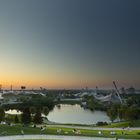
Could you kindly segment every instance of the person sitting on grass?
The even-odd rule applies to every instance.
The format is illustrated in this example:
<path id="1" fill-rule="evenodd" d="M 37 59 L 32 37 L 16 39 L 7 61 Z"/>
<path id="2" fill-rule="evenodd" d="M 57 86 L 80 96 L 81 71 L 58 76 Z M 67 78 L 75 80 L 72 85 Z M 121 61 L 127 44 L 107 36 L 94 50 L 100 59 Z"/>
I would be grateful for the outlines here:
<path id="1" fill-rule="evenodd" d="M 61 129 L 57 129 L 57 133 L 61 133 L 62 130 Z"/>
<path id="2" fill-rule="evenodd" d="M 98 133 L 99 135 L 103 135 L 102 131 L 99 131 Z"/>
<path id="3" fill-rule="evenodd" d="M 21 129 L 21 134 L 24 135 L 24 131 L 22 130 Z"/>

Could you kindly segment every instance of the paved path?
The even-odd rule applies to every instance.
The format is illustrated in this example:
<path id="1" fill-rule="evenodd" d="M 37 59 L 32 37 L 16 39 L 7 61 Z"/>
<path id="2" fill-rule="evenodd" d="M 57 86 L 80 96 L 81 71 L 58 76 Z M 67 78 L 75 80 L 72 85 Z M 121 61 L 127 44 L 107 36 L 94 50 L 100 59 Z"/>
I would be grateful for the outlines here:
<path id="1" fill-rule="evenodd" d="M 101 138 L 89 137 L 85 137 L 81 136 L 83 137 L 79 136 L 64 136 L 50 135 L 22 135 L 24 136 L 20 135 L 16 135 L 18 136 L 6 136 L 0 137 L 0 140 L 18 140 L 22 139 L 20 140 L 25 139 L 45 139 L 60 140 L 116 140 L 113 138 Z M 118 140 L 122 140 L 124 139 L 120 139 Z"/>

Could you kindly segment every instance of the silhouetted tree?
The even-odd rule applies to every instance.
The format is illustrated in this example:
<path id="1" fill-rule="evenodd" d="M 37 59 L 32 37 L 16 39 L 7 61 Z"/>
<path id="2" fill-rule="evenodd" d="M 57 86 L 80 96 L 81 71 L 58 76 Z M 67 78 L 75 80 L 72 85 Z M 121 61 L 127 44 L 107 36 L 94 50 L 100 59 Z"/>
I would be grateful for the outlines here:
<path id="1" fill-rule="evenodd" d="M 36 111 L 33 121 L 35 124 L 41 124 L 43 120 L 42 121 L 41 113 L 41 109 L 39 108 L 37 108 Z"/>
<path id="2" fill-rule="evenodd" d="M 36 108 L 34 107 L 30 107 L 30 112 L 32 115 L 36 113 Z"/>
<path id="3" fill-rule="evenodd" d="M 137 105 L 133 105 L 127 109 L 126 112 L 126 117 L 127 119 L 132 121 L 140 119 L 140 109 Z"/>
<path id="4" fill-rule="evenodd" d="M 15 123 L 19 123 L 19 120 L 18 115 L 15 115 Z"/>
<path id="5" fill-rule="evenodd" d="M 31 116 L 29 108 L 25 108 L 23 111 L 22 116 L 21 114 L 21 119 L 24 124 L 29 124 L 31 121 Z"/>
<path id="6" fill-rule="evenodd" d="M 119 105 L 115 104 L 113 105 L 112 105 L 110 109 L 107 110 L 107 114 L 112 122 L 116 119 L 117 119 L 118 115 L 118 113 Z"/>
<path id="7" fill-rule="evenodd" d="M 120 120 L 121 121 L 126 119 L 126 112 L 128 108 L 128 106 L 126 105 L 121 105 L 119 109 L 118 110 L 118 116 Z"/>
<path id="8" fill-rule="evenodd" d="M 43 107 L 43 114 L 47 116 L 49 112 L 49 108 L 46 106 L 47 107 Z"/>
<path id="9" fill-rule="evenodd" d="M 0 107 L 0 122 L 3 121 L 4 121 L 5 117 L 5 113 L 3 108 Z"/>
<path id="10" fill-rule="evenodd" d="M 92 110 L 96 109 L 95 108 L 95 102 L 93 97 L 89 99 L 87 103 L 88 108 Z"/>

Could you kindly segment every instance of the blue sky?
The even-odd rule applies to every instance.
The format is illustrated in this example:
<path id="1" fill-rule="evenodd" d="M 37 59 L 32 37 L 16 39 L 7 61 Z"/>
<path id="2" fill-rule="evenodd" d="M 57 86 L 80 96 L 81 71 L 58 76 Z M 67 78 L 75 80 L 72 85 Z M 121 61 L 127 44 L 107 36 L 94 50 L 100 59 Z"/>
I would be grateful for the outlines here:
<path id="1" fill-rule="evenodd" d="M 0 55 L 1 71 L 0 69 L 1 82 L 6 86 L 12 84 L 16 87 L 24 84 L 30 87 L 38 87 L 42 86 L 50 88 L 79 88 L 87 86 L 90 87 L 94 87 L 97 85 L 103 87 L 111 87 L 112 81 L 117 81 L 122 86 L 128 86 L 132 85 L 138 88 L 140 81 L 139 77 L 140 67 L 140 54 L 139 56 L 140 48 L 140 1 L 138 0 L 0 0 Z"/>

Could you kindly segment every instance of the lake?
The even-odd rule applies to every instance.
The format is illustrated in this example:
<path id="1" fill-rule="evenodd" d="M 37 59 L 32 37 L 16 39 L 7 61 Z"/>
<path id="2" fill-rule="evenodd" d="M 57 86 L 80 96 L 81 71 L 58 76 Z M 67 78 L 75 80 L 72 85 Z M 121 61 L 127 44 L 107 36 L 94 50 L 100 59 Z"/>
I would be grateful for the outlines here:
<path id="1" fill-rule="evenodd" d="M 82 108 L 81 106 L 76 104 L 77 105 L 70 105 L 62 104 L 61 103 L 60 108 L 57 106 L 54 107 L 53 111 L 50 112 L 47 117 L 50 121 L 59 123 L 63 123 L 80 124 L 95 124 L 100 121 L 106 122 L 110 122 L 109 118 L 106 114 L 106 112 L 100 111 L 91 111 L 87 109 Z"/>

